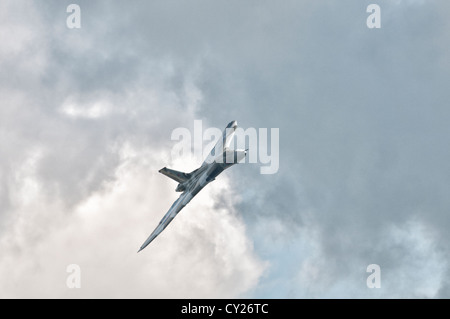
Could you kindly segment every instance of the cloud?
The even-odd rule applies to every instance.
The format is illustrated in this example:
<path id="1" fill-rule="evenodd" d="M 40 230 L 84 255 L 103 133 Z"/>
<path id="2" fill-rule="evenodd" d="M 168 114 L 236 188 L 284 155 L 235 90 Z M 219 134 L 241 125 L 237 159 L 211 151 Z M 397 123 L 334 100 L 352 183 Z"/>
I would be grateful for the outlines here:
<path id="1" fill-rule="evenodd" d="M 280 127 L 280 168 L 278 176 L 254 177 L 252 168 L 242 172 L 247 183 L 240 188 L 245 197 L 241 209 L 249 224 L 262 223 L 273 218 L 283 221 L 285 232 L 279 234 L 288 245 L 281 249 L 297 262 L 297 269 L 307 268 L 309 257 L 314 265 L 323 265 L 319 277 L 328 279 L 307 284 L 317 289 L 313 296 L 344 296 L 351 285 L 357 295 L 366 295 L 365 268 L 369 263 L 391 261 L 396 271 L 408 273 L 404 278 L 411 278 L 417 269 L 403 266 L 408 263 L 408 251 L 414 250 L 412 242 L 401 246 L 396 257 L 390 256 L 388 247 L 381 243 L 387 227 L 404 227 L 418 218 L 420 224 L 436 234 L 429 247 L 443 264 L 448 257 L 442 242 L 448 242 L 448 219 L 444 218 L 449 204 L 444 195 L 449 190 L 444 172 L 448 171 L 448 149 L 442 141 L 448 134 L 448 113 L 444 105 L 449 96 L 441 83 L 448 81 L 448 75 L 441 67 L 447 51 L 445 29 L 440 26 L 447 20 L 439 14 L 442 2 L 421 6 L 392 6 L 387 2 L 381 2 L 383 26 L 379 32 L 365 28 L 365 7 L 352 2 L 345 6 L 330 1 L 311 6 L 305 11 L 293 10 L 266 22 L 264 34 L 259 28 L 244 33 L 231 46 L 235 54 L 217 50 L 221 60 L 212 62 L 207 74 L 221 78 L 219 82 L 205 82 L 202 87 L 205 103 L 221 106 L 210 115 L 218 118 L 227 114 L 239 114 L 241 126 Z M 292 255 L 305 228 L 315 229 L 316 250 Z M 400 292 L 393 288 L 384 296 L 437 296 L 437 285 L 420 293 L 411 288 L 413 282 L 405 279 L 406 288 Z M 279 296 L 312 296 L 301 291 L 302 284 L 290 289 L 280 284 Z M 438 280 L 445 286 L 447 274 L 436 274 L 432 264 L 425 264 L 430 281 Z M 258 253 L 268 254 L 266 242 L 262 240 L 255 225 L 253 233 Z M 279 269 L 269 278 L 276 282 L 283 277 Z M 345 286 L 340 284 L 355 276 L 359 279 Z M 264 49 L 257 50 L 260 37 L 265 41 Z M 248 57 L 241 51 L 255 49 Z M 264 9 L 271 10 L 270 3 Z M 256 24 L 262 20 L 252 19 Z"/>
<path id="2" fill-rule="evenodd" d="M 128 275 L 129 283 L 121 277 L 118 285 L 128 291 L 149 282 L 138 279 L 156 274 L 172 282 L 158 260 L 171 260 L 172 277 L 182 286 L 194 284 L 192 291 L 180 287 L 180 296 L 229 295 L 313 297 L 443 297 L 448 293 L 448 187 L 448 100 L 448 54 L 445 1 L 380 1 L 382 28 L 374 31 L 366 28 L 366 6 L 359 1 L 310 3 L 301 1 L 244 3 L 240 1 L 214 2 L 198 0 L 194 3 L 150 2 L 139 1 L 131 8 L 126 1 L 113 3 L 81 1 L 82 29 L 67 30 L 65 6 L 55 2 L 26 5 L 3 0 L 0 18 L 6 45 L 0 49 L 1 82 L 0 134 L 0 194 L 2 249 L 8 250 L 0 268 L 3 279 L 18 264 L 6 290 L 21 295 L 27 284 L 18 278 L 24 273 L 30 281 L 42 277 L 51 282 L 45 295 L 71 295 L 64 285 L 66 264 L 79 262 L 85 277 L 82 290 L 89 296 L 117 296 L 109 280 L 119 273 Z M 175 127 L 191 127 L 198 118 L 211 126 L 220 127 L 234 118 L 244 128 L 280 128 L 280 161 L 277 175 L 260 175 L 258 165 L 246 165 L 229 171 L 192 206 L 191 215 L 201 214 L 191 221 L 184 210 L 176 220 L 193 228 L 193 232 L 170 225 L 173 236 L 160 237 L 167 254 L 155 248 L 158 259 L 148 261 L 154 274 L 140 268 L 127 248 L 149 232 L 115 238 L 122 223 L 135 231 L 134 222 L 150 218 L 138 202 L 163 213 L 167 208 L 161 198 L 175 196 L 168 180 L 163 184 L 142 180 L 164 165 L 176 164 L 177 170 L 196 168 L 194 162 L 174 162 L 170 155 L 170 134 Z M 365 285 L 367 264 L 379 263 L 383 274 L 382 290 L 369 290 Z M 156 278 L 150 296 L 172 296 Z M 57 256 L 71 244 L 79 261 Z M 195 285 L 190 279 L 201 274 L 196 267 L 205 258 L 204 276 Z M 32 250 L 48 258 L 60 261 L 52 268 Z M 109 266 L 89 255 L 90 244 Z M 226 187 L 232 202 L 214 192 Z M 129 221 L 120 213 L 128 207 L 134 207 Z M 235 235 L 237 241 L 225 244 L 223 234 Z M 142 195 L 147 188 L 161 196 L 147 198 Z M 199 213 L 214 209 L 220 219 Z M 112 246 L 129 259 L 110 254 Z M 127 152 L 134 152 L 135 160 L 128 162 Z M 413 280 L 415 273 L 420 273 L 424 280 Z M 124 190 L 116 184 L 129 180 Z M 243 280 L 243 286 L 234 286 L 234 280 Z M 220 286 L 215 294 L 210 290 L 213 284 Z M 87 286 L 90 281 L 99 283 L 96 288 Z M 236 264 L 245 255 L 245 262 Z"/>
<path id="3" fill-rule="evenodd" d="M 68 33 L 58 20 L 60 5 L 19 5 L 2 1 L 3 23 L 21 28 L 14 29 L 16 36 L 7 38 L 15 44 L 1 51 L 2 65 L 21 81 L 14 84 L 14 78 L 2 77 L 1 140 L 2 156 L 0 160 L 2 209 L 0 247 L 2 258 L 0 264 L 1 298 L 36 297 L 40 298 L 79 297 L 139 297 L 221 297 L 240 296 L 255 287 L 266 265 L 254 252 L 244 224 L 233 207 L 235 202 L 229 198 L 226 206 L 216 207 L 217 200 L 227 201 L 221 194 L 231 187 L 226 176 L 204 191 L 177 218 L 167 230 L 172 236 L 161 235 L 158 245 L 152 245 L 140 254 L 135 253 L 170 206 L 176 195 L 173 183 L 156 171 L 163 166 L 174 164 L 179 169 L 199 165 L 186 159 L 182 162 L 174 162 L 170 155 L 170 132 L 181 124 L 192 123 L 202 97 L 195 83 L 196 65 L 177 67 L 177 60 L 169 57 L 129 56 L 124 59 L 131 64 L 118 63 L 124 56 L 109 41 L 99 46 L 96 38 L 109 30 L 94 28 L 90 32 Z M 81 270 L 82 289 L 72 290 L 66 286 L 66 266 L 77 263 Z M 46 19 L 44 9 L 48 9 L 55 14 Z M 89 26 L 89 20 L 85 17 L 83 28 Z M 39 45 L 37 53 L 29 48 Z M 13 12 L 20 13 L 16 22 Z"/>
<path id="4" fill-rule="evenodd" d="M 0 294 L 3 298 L 55 298 L 65 297 L 102 298 L 162 298 L 166 297 L 195 298 L 239 296 L 255 286 L 264 270 L 264 263 L 254 254 L 251 241 L 247 237 L 245 227 L 238 215 L 232 208 L 234 203 L 229 202 L 227 206 L 217 209 L 214 198 L 228 189 L 230 181 L 225 177 L 207 189 L 186 208 L 158 239 L 155 243 L 139 254 L 135 252 L 157 224 L 174 199 L 173 185 L 163 176 L 155 172 L 163 161 L 160 150 L 152 148 L 134 148 L 127 143 L 118 149 L 120 159 L 112 179 L 104 182 L 94 191 L 69 208 L 63 200 L 45 194 L 45 182 L 36 175 L 36 168 L 39 164 L 39 153 L 32 154 L 17 173 L 15 210 L 8 221 L 0 242 L 3 257 L 0 263 L 2 286 Z M 66 286 L 66 267 L 71 264 L 78 264 L 81 270 L 81 288 L 72 290 Z"/>

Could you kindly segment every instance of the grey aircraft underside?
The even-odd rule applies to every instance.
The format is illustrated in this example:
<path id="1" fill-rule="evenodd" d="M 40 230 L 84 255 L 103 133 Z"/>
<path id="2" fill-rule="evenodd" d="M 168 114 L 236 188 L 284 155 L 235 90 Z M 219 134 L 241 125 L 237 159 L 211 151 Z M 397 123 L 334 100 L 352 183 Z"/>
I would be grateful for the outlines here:
<path id="1" fill-rule="evenodd" d="M 222 137 L 218 141 L 205 160 L 199 168 L 189 173 L 184 173 L 163 167 L 159 172 L 171 178 L 179 183 L 176 189 L 177 192 L 183 192 L 180 196 L 172 205 L 160 222 L 156 228 L 142 245 L 138 252 L 142 250 L 152 242 L 167 226 L 186 205 L 190 202 L 193 197 L 209 183 L 215 180 L 218 175 L 228 168 L 244 159 L 248 150 L 233 150 L 229 149 L 230 144 L 234 136 L 237 125 L 237 121 L 232 121 L 227 126 L 223 132 Z"/>

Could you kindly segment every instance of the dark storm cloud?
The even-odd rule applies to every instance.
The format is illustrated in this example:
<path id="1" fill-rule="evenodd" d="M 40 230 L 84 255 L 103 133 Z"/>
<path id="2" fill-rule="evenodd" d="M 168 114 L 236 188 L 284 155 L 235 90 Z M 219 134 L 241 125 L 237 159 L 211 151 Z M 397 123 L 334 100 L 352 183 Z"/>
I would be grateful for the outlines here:
<path id="1" fill-rule="evenodd" d="M 388 264 L 397 271 L 411 260 L 409 245 L 399 246 L 394 257 L 381 243 L 385 228 L 391 225 L 402 225 L 415 218 L 432 227 L 437 237 L 448 243 L 448 194 L 449 150 L 445 142 L 450 134 L 447 124 L 450 116 L 446 106 L 450 97 L 445 86 L 449 79 L 449 71 L 440 67 L 448 51 L 441 48 L 446 35 L 438 2 L 423 5 L 383 3 L 383 27 L 379 30 L 369 30 L 365 25 L 365 6 L 355 1 L 340 3 L 325 1 L 306 10 L 282 11 L 283 15 L 266 15 L 265 26 L 249 9 L 248 16 L 254 27 L 245 29 L 241 34 L 229 42 L 217 44 L 213 55 L 216 59 L 204 72 L 205 113 L 216 119 L 228 116 L 241 119 L 240 124 L 259 127 L 280 127 L 280 168 L 276 182 L 268 182 L 264 176 L 250 177 L 245 170 L 238 177 L 246 182 L 241 187 L 243 194 L 249 188 L 257 190 L 258 195 L 249 195 L 249 204 L 241 203 L 243 215 L 253 215 L 252 221 L 275 215 L 289 225 L 302 223 L 306 203 L 314 211 L 313 226 L 321 231 L 320 241 L 324 259 L 330 262 L 329 271 L 337 273 L 337 281 L 357 262 Z M 268 4 L 261 11 L 281 13 Z M 436 248 L 441 254 L 446 254 L 445 245 L 438 244 Z M 297 196 L 295 191 L 302 188 L 305 196 Z M 408 287 L 404 287 L 404 294 L 409 295 Z"/>
<path id="2" fill-rule="evenodd" d="M 287 225 L 301 225 L 306 211 L 305 202 L 314 213 L 313 226 L 319 229 L 323 258 L 336 267 L 329 272 L 346 273 L 353 262 L 368 260 L 400 267 L 408 257 L 408 246 L 399 246 L 395 259 L 386 249 L 377 248 L 376 243 L 381 242 L 384 228 L 390 225 L 402 225 L 414 217 L 428 224 L 448 242 L 447 229 L 448 192 L 449 152 L 445 142 L 450 133 L 447 125 L 450 115 L 446 109 L 448 73 L 439 67 L 446 54 L 438 43 L 444 39 L 439 3 L 415 4 L 409 1 L 397 4 L 381 2 L 383 23 L 381 30 L 369 30 L 365 24 L 365 5 L 358 1 L 335 2 L 327 1 L 307 5 L 297 1 L 279 6 L 272 2 L 199 2 L 195 6 L 190 3 L 156 3 L 130 7 L 123 2 L 118 6 L 97 6 L 97 16 L 107 21 L 98 40 L 113 52 L 111 62 L 122 75 L 120 59 L 130 47 L 136 56 L 174 56 L 181 68 L 200 59 L 201 70 L 197 80 L 205 99 L 198 115 L 219 126 L 224 120 L 238 119 L 239 124 L 249 127 L 280 127 L 280 175 L 272 179 L 254 174 L 256 170 L 240 171 L 247 180 L 241 191 L 251 188 L 258 189 L 259 196 L 247 198 L 251 204 L 242 204 L 243 214 L 254 220 L 274 215 Z M 95 68 L 92 79 L 110 78 Z M 111 17 L 118 15 L 118 10 L 125 12 L 116 24 Z M 139 71 L 136 60 L 129 70 Z"/>

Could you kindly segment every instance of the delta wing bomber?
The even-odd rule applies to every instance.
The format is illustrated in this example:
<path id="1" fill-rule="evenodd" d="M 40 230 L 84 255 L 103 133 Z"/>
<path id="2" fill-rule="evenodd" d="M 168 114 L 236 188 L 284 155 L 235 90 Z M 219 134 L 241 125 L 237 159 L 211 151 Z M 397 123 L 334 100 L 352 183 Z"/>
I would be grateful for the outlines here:
<path id="1" fill-rule="evenodd" d="M 158 171 L 179 183 L 175 191 L 182 192 L 180 196 L 172 205 L 166 214 L 162 219 L 156 228 L 142 245 L 138 252 L 142 250 L 152 242 L 167 226 L 177 215 L 206 185 L 215 180 L 218 175 L 228 168 L 244 159 L 247 154 L 247 150 L 233 150 L 229 149 L 230 144 L 234 136 L 237 125 L 237 121 L 232 121 L 226 127 L 221 137 L 199 168 L 189 173 L 185 173 L 164 167 Z"/>

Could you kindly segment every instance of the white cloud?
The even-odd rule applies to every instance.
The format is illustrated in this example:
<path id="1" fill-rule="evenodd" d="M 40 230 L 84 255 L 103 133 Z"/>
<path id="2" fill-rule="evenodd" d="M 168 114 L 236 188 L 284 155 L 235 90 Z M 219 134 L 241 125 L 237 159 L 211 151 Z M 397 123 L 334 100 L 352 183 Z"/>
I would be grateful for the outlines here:
<path id="1" fill-rule="evenodd" d="M 154 298 L 173 297 L 237 297 L 255 286 L 264 270 L 264 263 L 256 257 L 242 221 L 233 209 L 233 199 L 229 199 L 228 207 L 216 209 L 214 198 L 230 189 L 230 182 L 225 175 L 203 190 L 155 241 L 138 255 L 137 250 L 160 220 L 175 198 L 174 184 L 164 176 L 157 173 L 158 151 L 151 149 L 134 149 L 121 154 L 134 154 L 122 159 L 121 164 L 116 168 L 114 180 L 104 184 L 102 188 L 91 194 L 70 210 L 60 201 L 34 189 L 34 196 L 20 202 L 10 218 L 6 232 L 1 235 L 0 246 L 3 255 L 0 261 L 1 297 L 57 297 L 113 297 L 150 297 Z M 70 263 L 81 266 L 81 289 L 69 289 L 65 283 L 67 277 L 66 268 Z M 25 177 L 26 182 L 34 180 L 33 185 L 41 184 L 32 173 Z"/>
<path id="2" fill-rule="evenodd" d="M 236 297 L 255 287 L 264 270 L 264 263 L 256 256 L 242 220 L 234 209 L 236 198 L 228 197 L 226 206 L 217 207 L 217 198 L 226 199 L 232 184 L 225 174 L 201 192 L 151 245 L 137 255 L 137 250 L 167 211 L 177 195 L 174 182 L 157 172 L 164 164 L 181 170 L 201 164 L 184 158 L 179 160 L 170 158 L 170 130 L 182 123 L 193 123 L 203 95 L 195 83 L 199 66 L 198 62 L 180 72 L 171 58 L 143 57 L 130 83 L 120 75 L 134 67 L 127 64 L 116 70 L 115 55 L 119 54 L 106 45 L 98 46 L 97 36 L 106 30 L 68 34 L 64 24 L 41 19 L 39 8 L 2 1 L 2 23 L 9 27 L 2 30 L 7 45 L 0 49 L 1 62 L 10 74 L 2 74 L 0 142 L 2 153 L 0 160 L 1 195 L 2 201 L 0 247 L 0 298 L 27 297 L 101 297 L 154 297 Z M 81 268 L 81 289 L 68 289 L 66 266 L 77 263 Z M 113 86 L 104 85 L 111 79 Z M 32 50 L 37 43 L 40 49 Z"/>
<path id="3" fill-rule="evenodd" d="M 93 119 L 100 118 L 106 116 L 111 113 L 112 105 L 106 101 L 98 101 L 91 105 L 83 106 L 85 105 L 80 105 L 70 101 L 65 101 L 59 110 L 63 114 L 73 118 L 84 118 Z"/>
<path id="4" fill-rule="evenodd" d="M 408 296 L 414 298 L 434 298 L 438 294 L 445 277 L 448 266 L 445 256 L 437 247 L 437 242 L 438 238 L 434 230 L 428 227 L 421 221 L 417 219 L 411 219 L 402 225 L 393 225 L 388 228 L 385 240 L 382 245 L 387 250 L 396 251 L 403 250 L 407 254 L 400 254 L 394 264 L 386 265 L 384 273 L 384 281 L 386 294 L 392 297 L 403 297 Z"/>

